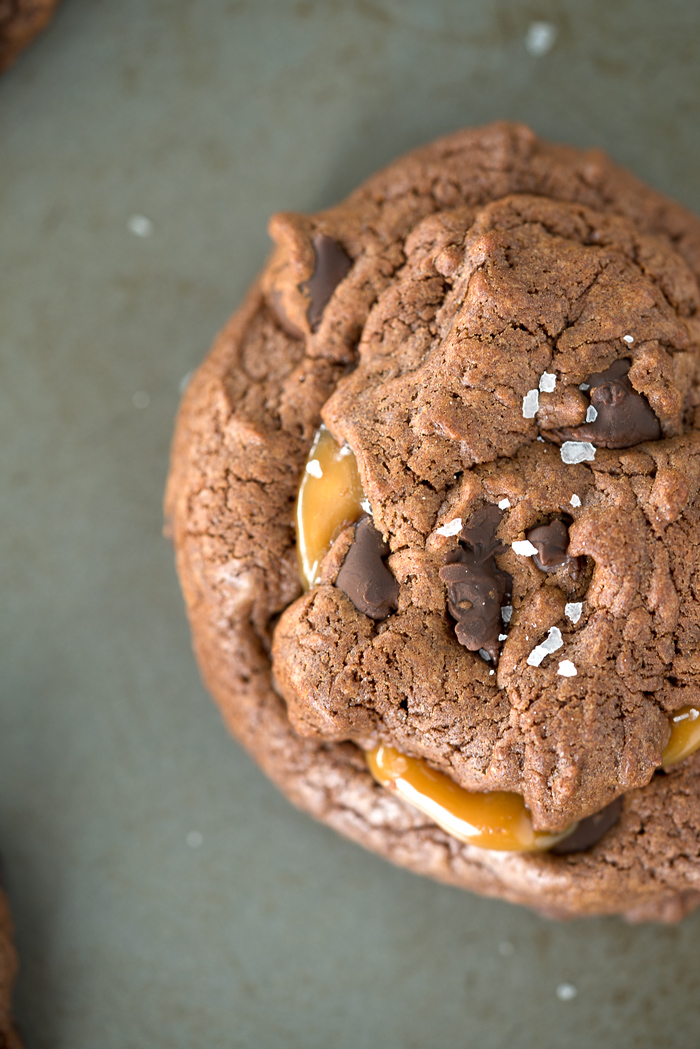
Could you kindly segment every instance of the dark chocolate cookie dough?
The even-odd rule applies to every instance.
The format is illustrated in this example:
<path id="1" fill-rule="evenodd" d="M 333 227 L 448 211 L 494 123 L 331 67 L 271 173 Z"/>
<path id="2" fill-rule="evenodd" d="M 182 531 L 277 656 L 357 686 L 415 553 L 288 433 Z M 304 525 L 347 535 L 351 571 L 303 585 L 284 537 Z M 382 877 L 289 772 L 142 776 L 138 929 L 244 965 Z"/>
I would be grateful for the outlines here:
<path id="1" fill-rule="evenodd" d="M 232 730 L 293 801 L 354 839 L 417 871 L 561 916 L 622 912 L 633 918 L 677 919 L 700 902 L 700 756 L 657 776 L 673 712 L 700 702 L 700 453 L 699 326 L 700 222 L 597 153 L 546 144 L 520 125 L 501 124 L 455 134 L 401 159 L 366 182 L 341 205 L 315 216 L 277 214 L 269 226 L 276 246 L 267 268 L 191 383 L 178 419 L 166 505 L 200 667 Z M 513 791 L 523 796 L 537 831 L 560 832 L 578 820 L 578 838 L 547 853 L 494 852 L 458 842 L 372 780 L 362 754 L 380 743 L 423 761 L 469 791 Z M 308 592 L 300 585 L 294 522 L 296 495 L 315 434 L 322 422 L 357 461 L 367 515 L 336 538 Z"/>
<path id="2" fill-rule="evenodd" d="M 59 0 L 0 0 L 0 73 L 9 67 L 18 55 L 49 22 Z"/>

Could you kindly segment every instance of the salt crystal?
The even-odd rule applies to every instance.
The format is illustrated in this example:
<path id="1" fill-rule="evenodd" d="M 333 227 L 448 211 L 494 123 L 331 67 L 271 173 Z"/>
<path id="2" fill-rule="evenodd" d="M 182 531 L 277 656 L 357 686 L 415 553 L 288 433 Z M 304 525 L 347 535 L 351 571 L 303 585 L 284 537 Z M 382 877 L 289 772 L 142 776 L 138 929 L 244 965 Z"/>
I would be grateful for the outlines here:
<path id="1" fill-rule="evenodd" d="M 585 392 L 589 390 L 590 389 L 590 385 L 586 383 L 583 383 L 579 384 L 579 389 Z"/>
<path id="2" fill-rule="evenodd" d="M 134 235 L 143 238 L 150 237 L 154 231 L 154 223 L 144 215 L 136 214 L 129 217 L 127 224 L 129 231 Z"/>
<path id="3" fill-rule="evenodd" d="M 578 602 L 566 603 L 565 608 L 565 615 L 569 618 L 572 623 L 577 623 L 581 617 L 582 611 L 582 603 Z"/>
<path id="4" fill-rule="evenodd" d="M 566 464 L 575 464 L 587 461 L 592 461 L 595 459 L 596 449 L 590 442 L 567 441 L 562 444 L 560 451 L 562 461 Z"/>
<path id="5" fill-rule="evenodd" d="M 586 422 L 589 423 L 595 421 L 598 415 L 598 411 L 593 405 L 589 405 L 587 410 L 586 417 Z"/>
<path id="6" fill-rule="evenodd" d="M 556 373 L 549 373 L 545 371 L 539 381 L 539 390 L 542 392 L 553 392 L 556 385 Z"/>
<path id="7" fill-rule="evenodd" d="M 498 636 L 498 640 L 501 641 L 503 641 L 507 639 L 508 635 L 506 634 L 499 634 Z"/>
<path id="8" fill-rule="evenodd" d="M 510 622 L 512 615 L 513 609 L 512 605 L 505 605 L 501 607 L 501 616 L 502 620 L 506 623 Z"/>
<path id="9" fill-rule="evenodd" d="M 559 1000 L 564 1001 L 572 1001 L 578 994 L 577 988 L 573 985 L 568 983 L 562 983 L 557 986 L 556 990 L 556 994 Z"/>
<path id="10" fill-rule="evenodd" d="M 314 459 L 306 463 L 306 472 L 312 476 L 318 479 L 322 478 L 323 474 L 321 464 L 319 461 Z"/>
<path id="11" fill-rule="evenodd" d="M 512 547 L 515 553 L 522 556 L 531 556 L 538 553 L 537 548 L 532 543 L 527 540 L 520 541 L 512 542 Z"/>
<path id="12" fill-rule="evenodd" d="M 529 419 L 534 418 L 539 408 L 539 393 L 537 389 L 532 389 L 527 393 L 523 399 L 522 412 L 524 418 Z"/>
<path id="13" fill-rule="evenodd" d="M 577 507 L 581 507 L 581 499 L 577 494 L 573 494 L 571 498 L 570 502 L 572 506 Z"/>
<path id="14" fill-rule="evenodd" d="M 436 534 L 448 537 L 458 534 L 462 528 L 462 518 L 455 518 L 436 530 Z"/>
<path id="15" fill-rule="evenodd" d="M 630 335 L 626 335 L 622 337 L 625 342 L 631 345 L 634 341 L 634 337 Z"/>
<path id="16" fill-rule="evenodd" d="M 550 22 L 542 21 L 533 21 L 528 28 L 525 39 L 525 47 L 530 54 L 536 57 L 540 57 L 548 53 L 554 45 L 557 35 L 557 27 Z"/>
<path id="17" fill-rule="evenodd" d="M 362 510 L 367 514 L 371 516 L 372 514 L 371 505 L 369 499 L 363 498 L 360 503 Z"/>
<path id="18" fill-rule="evenodd" d="M 547 655 L 555 651 L 563 646 L 563 642 L 560 630 L 556 627 L 552 627 L 549 631 L 547 638 L 540 644 L 535 647 L 527 658 L 527 663 L 532 666 L 539 666 Z"/>
<path id="19" fill-rule="evenodd" d="M 498 506 L 501 509 L 508 509 L 511 505 L 509 498 L 504 498 L 503 500 L 499 501 Z"/>
<path id="20" fill-rule="evenodd" d="M 557 674 L 562 676 L 569 677 L 577 676 L 577 670 L 574 664 L 569 660 L 564 660 L 559 663 Z"/>

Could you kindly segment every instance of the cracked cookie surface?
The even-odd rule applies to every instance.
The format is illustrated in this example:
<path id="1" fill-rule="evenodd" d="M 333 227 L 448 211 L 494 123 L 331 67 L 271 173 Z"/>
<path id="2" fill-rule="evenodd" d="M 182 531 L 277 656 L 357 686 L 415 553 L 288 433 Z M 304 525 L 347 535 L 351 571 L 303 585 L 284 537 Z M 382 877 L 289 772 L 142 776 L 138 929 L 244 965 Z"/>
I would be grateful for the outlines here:
<path id="1" fill-rule="evenodd" d="M 317 216 L 277 215 L 270 227 L 277 246 L 262 280 L 221 337 L 185 397 L 174 445 L 167 506 L 201 669 L 234 731 L 295 802 L 401 863 L 427 871 L 412 830 L 414 857 L 385 826 L 380 842 L 370 813 L 400 804 L 382 798 L 352 756 L 380 741 L 422 758 L 466 788 L 523 793 L 538 828 L 556 830 L 625 796 L 670 791 L 679 774 L 651 779 L 668 737 L 668 713 L 697 700 L 700 438 L 696 433 L 700 230 L 697 221 L 597 154 L 550 146 L 518 125 L 498 125 L 445 138 L 380 172 L 341 205 Z M 386 565 L 398 584 L 397 609 L 378 621 L 360 611 L 336 582 L 353 536 L 342 532 L 326 557 L 320 583 L 301 597 L 292 518 L 301 472 L 320 421 L 354 453 L 376 528 L 387 545 Z M 562 871 L 561 891 L 544 906 L 561 914 L 646 908 L 675 916 L 696 903 L 691 879 L 646 875 L 632 883 L 619 863 L 595 867 L 603 842 L 577 857 L 498 858 L 450 842 L 437 877 L 538 906 L 537 894 L 522 871 Z M 502 507 L 493 570 L 511 578 L 510 619 L 489 658 L 459 642 L 445 567 L 469 561 L 468 522 L 489 507 Z M 625 814 L 604 841 L 635 849 Z M 554 521 L 559 552 L 526 556 L 516 548 L 552 540 Z M 353 804 L 339 804 L 343 776 L 353 783 Z M 609 418 L 619 403 L 635 412 Z"/>

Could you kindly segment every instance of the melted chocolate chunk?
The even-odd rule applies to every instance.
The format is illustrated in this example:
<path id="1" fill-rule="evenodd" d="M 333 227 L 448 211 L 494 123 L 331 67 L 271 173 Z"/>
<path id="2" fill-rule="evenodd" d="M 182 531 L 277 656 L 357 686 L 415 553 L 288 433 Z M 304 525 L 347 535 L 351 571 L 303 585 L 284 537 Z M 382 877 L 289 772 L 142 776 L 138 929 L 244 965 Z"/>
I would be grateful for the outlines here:
<path id="1" fill-rule="evenodd" d="M 532 556 L 533 561 L 538 568 L 548 573 L 554 571 L 561 566 L 568 565 L 571 577 L 575 580 L 579 577 L 582 567 L 582 558 L 572 556 L 568 554 L 569 539 L 568 526 L 562 519 L 556 519 L 549 524 L 537 527 L 526 532 L 526 537 L 537 549 L 538 553 Z"/>
<path id="2" fill-rule="evenodd" d="M 350 547 L 334 584 L 345 593 L 359 611 L 375 620 L 383 620 L 398 607 L 399 584 L 384 563 L 383 558 L 389 554 L 389 547 L 375 527 L 371 517 L 365 516 L 356 525 L 353 543 Z"/>
<path id="3" fill-rule="evenodd" d="M 473 516 L 461 532 L 459 548 L 448 556 L 448 562 L 439 572 L 440 577 L 447 585 L 449 612 L 456 621 L 455 632 L 458 642 L 471 651 L 485 650 L 495 665 L 498 661 L 499 649 L 498 636 L 501 631 L 501 607 L 510 595 L 512 587 L 512 576 L 496 567 L 494 556 L 505 549 L 496 538 L 496 531 L 502 517 L 502 512 L 492 505 L 488 505 Z"/>
<path id="4" fill-rule="evenodd" d="M 333 239 L 323 234 L 316 234 L 311 238 L 315 254 L 315 266 L 311 278 L 299 285 L 300 292 L 308 295 L 310 300 L 307 312 L 307 318 L 312 331 L 316 331 L 321 321 L 324 310 L 337 286 L 346 276 L 352 265 L 352 261 L 341 246 Z"/>
<path id="5" fill-rule="evenodd" d="M 661 437 L 661 427 L 658 419 L 645 397 L 634 389 L 628 377 L 631 361 L 627 359 L 620 359 L 605 371 L 591 375 L 586 381 L 590 387 L 590 401 L 597 414 L 594 420 L 576 428 L 558 431 L 558 435 L 566 439 L 590 442 L 598 447 L 613 449 L 630 447 L 644 441 L 655 441 Z"/>
<path id="6" fill-rule="evenodd" d="M 553 846 L 549 851 L 554 854 L 561 855 L 577 852 L 586 851 L 599 842 L 603 837 L 618 821 L 623 809 L 623 797 L 619 796 L 603 809 L 580 821 L 575 829 L 570 835 Z"/>

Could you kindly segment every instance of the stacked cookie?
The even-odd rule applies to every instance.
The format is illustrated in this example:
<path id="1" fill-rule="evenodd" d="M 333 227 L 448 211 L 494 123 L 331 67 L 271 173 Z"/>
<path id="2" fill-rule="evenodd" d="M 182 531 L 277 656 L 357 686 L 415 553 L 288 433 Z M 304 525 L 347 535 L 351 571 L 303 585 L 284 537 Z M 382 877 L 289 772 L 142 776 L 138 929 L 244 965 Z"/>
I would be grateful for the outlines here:
<path id="1" fill-rule="evenodd" d="M 338 206 L 314 217 L 280 214 L 270 224 L 276 247 L 267 268 L 197 374 L 182 403 L 166 504 L 201 669 L 231 728 L 292 800 L 347 835 L 416 871 L 560 916 L 622 912 L 633 918 L 677 919 L 700 902 L 700 699 L 696 651 L 700 625 L 700 326 L 700 222 L 597 154 L 546 144 L 522 126 L 502 124 L 449 136 L 392 164 Z"/>

